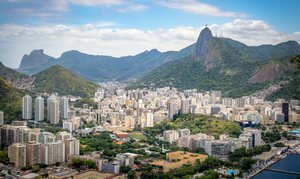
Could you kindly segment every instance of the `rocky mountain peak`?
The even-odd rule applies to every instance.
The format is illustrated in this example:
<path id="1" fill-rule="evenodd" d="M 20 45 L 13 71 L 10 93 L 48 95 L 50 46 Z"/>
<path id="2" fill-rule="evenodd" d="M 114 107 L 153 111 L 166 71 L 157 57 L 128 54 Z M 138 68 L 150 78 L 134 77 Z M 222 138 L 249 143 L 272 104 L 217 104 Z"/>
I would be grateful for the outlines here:
<path id="1" fill-rule="evenodd" d="M 48 63 L 51 59 L 55 59 L 54 58 L 45 54 L 43 49 L 36 49 L 38 50 L 33 50 L 29 55 L 25 54 L 22 59 L 21 62 L 19 69 L 22 70 L 30 69 L 41 66 L 42 65 Z"/>
<path id="2" fill-rule="evenodd" d="M 194 56 L 198 58 L 202 58 L 204 57 L 205 59 L 205 55 L 207 54 L 207 47 L 206 49 L 207 44 L 213 37 L 211 30 L 207 27 L 205 27 L 200 33 L 200 34 L 198 38 L 194 52 Z"/>
<path id="3" fill-rule="evenodd" d="M 37 49 L 35 50 L 34 50 L 29 54 L 32 55 L 44 54 L 44 50 L 42 49 Z"/>

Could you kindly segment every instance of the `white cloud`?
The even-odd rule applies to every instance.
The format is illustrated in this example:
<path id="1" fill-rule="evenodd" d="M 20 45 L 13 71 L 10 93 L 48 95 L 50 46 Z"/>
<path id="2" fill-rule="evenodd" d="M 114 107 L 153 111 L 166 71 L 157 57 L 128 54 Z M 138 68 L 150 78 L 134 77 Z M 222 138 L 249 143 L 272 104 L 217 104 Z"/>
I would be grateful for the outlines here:
<path id="1" fill-rule="evenodd" d="M 119 6 L 126 5 L 125 0 L 44 0 L 40 1 L 28 0 L 3 0 L 9 3 L 13 3 L 16 5 L 9 9 L 8 13 L 16 13 L 24 16 L 41 17 L 48 17 L 59 16 L 60 14 L 61 13 L 66 12 L 70 10 L 70 5 L 76 5 L 92 7 L 102 7 Z"/>
<path id="2" fill-rule="evenodd" d="M 22 25 L 12 24 L 0 25 L 0 59 L 5 64 L 14 67 L 18 66 L 23 55 L 35 49 L 44 49 L 46 53 L 57 58 L 65 51 L 75 49 L 89 54 L 119 56 L 133 55 L 141 52 L 145 50 L 156 48 L 161 51 L 175 50 L 179 50 L 195 42 L 200 32 L 203 27 L 178 27 L 167 29 L 143 30 L 132 28 L 117 28 L 116 24 L 109 22 L 101 22 L 93 24 L 87 24 L 78 26 L 66 25 L 50 25 L 42 26 Z M 273 28 L 265 22 L 260 20 L 244 20 L 238 19 L 231 22 L 219 25 L 210 25 L 214 35 L 217 34 L 240 41 L 249 45 L 274 44 L 289 40 L 296 40 L 300 43 L 300 32 L 291 33 L 289 34 L 281 33 Z"/>
<path id="3" fill-rule="evenodd" d="M 222 25 L 213 25 L 212 29 L 219 32 L 218 33 L 219 35 L 222 34 L 222 36 L 231 38 L 240 41 L 249 45 L 272 44 L 276 44 L 284 41 L 291 40 L 295 40 L 299 42 L 300 42 L 300 34 L 297 34 L 297 32 L 288 34 L 280 32 L 265 22 L 261 20 L 253 20 L 237 19 L 232 22 L 226 23 Z"/>
<path id="4" fill-rule="evenodd" d="M 246 15 L 240 14 L 242 13 L 234 12 L 224 11 L 220 9 L 219 8 L 205 3 L 195 0 L 157 0 L 157 3 L 162 6 L 169 8 L 181 10 L 189 13 L 207 15 L 211 16 L 228 17 L 241 17 Z"/>
<path id="5" fill-rule="evenodd" d="M 133 5 L 129 5 L 126 7 L 120 8 L 116 10 L 123 13 L 132 12 L 138 12 L 146 10 L 148 7 L 144 5 L 140 4 L 131 4 Z"/>

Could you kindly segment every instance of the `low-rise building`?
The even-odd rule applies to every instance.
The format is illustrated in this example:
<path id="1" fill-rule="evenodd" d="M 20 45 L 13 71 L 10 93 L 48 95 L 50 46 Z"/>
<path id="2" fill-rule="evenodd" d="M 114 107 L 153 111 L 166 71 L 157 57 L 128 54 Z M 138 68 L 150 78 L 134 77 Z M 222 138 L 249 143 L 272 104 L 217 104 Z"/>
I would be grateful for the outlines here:
<path id="1" fill-rule="evenodd" d="M 118 162 L 119 160 L 120 165 L 125 166 L 130 166 L 134 165 L 134 162 L 135 158 L 139 155 L 132 153 L 120 153 L 122 154 L 117 154 L 115 158 Z"/>

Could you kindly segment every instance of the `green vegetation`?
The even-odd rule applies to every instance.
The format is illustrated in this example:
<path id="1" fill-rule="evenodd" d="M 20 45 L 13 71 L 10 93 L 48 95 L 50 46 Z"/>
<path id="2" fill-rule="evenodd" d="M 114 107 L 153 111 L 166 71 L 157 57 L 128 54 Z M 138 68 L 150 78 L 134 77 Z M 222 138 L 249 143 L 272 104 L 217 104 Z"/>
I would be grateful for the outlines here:
<path id="1" fill-rule="evenodd" d="M 291 62 L 296 64 L 298 66 L 296 67 L 300 69 L 300 55 L 297 56 L 295 56 L 295 57 L 291 59 Z"/>
<path id="2" fill-rule="evenodd" d="M 271 146 L 269 145 L 261 145 L 263 146 L 258 146 L 247 150 L 247 149 L 243 147 L 243 148 L 236 149 L 234 152 L 230 153 L 228 157 L 230 162 L 234 162 L 242 171 L 246 171 L 250 169 L 255 162 L 256 161 L 252 159 L 253 156 L 258 155 L 264 152 L 270 151 L 271 150 Z"/>
<path id="3" fill-rule="evenodd" d="M 134 131 L 136 132 L 133 132 L 129 133 L 129 138 L 132 139 L 147 140 L 147 137 L 140 132 Z"/>
<path id="4" fill-rule="evenodd" d="M 63 131 L 62 126 L 61 124 L 54 125 L 48 124 L 44 127 L 43 126 L 43 130 L 47 132 L 50 132 L 55 134 L 60 131 Z"/>
<path id="5" fill-rule="evenodd" d="M 206 175 L 200 177 L 196 177 L 196 179 L 218 179 L 219 178 L 219 174 L 215 171 L 213 170 L 209 170 L 203 173 Z"/>
<path id="6" fill-rule="evenodd" d="M 95 169 L 97 168 L 95 162 L 91 160 L 85 160 L 78 158 L 73 158 L 72 161 L 71 165 L 75 168 L 78 169 Z"/>
<path id="7" fill-rule="evenodd" d="M 87 122 L 83 121 L 84 124 L 80 126 L 80 129 L 91 128 L 95 127 L 96 125 L 93 121 Z"/>
<path id="8" fill-rule="evenodd" d="M 32 172 L 36 173 L 40 171 L 40 166 L 39 165 L 35 165 L 34 167 L 33 165 Z"/>
<path id="9" fill-rule="evenodd" d="M 195 88 L 201 90 L 222 90 L 223 96 L 230 97 L 239 97 L 252 94 L 255 92 L 266 88 L 273 84 L 283 80 L 290 80 L 292 83 L 294 78 L 291 72 L 295 71 L 295 65 L 290 65 L 289 55 L 295 55 L 299 53 L 283 46 L 253 47 L 248 47 L 238 42 L 229 39 L 217 38 L 213 38 L 213 40 L 208 43 L 207 50 L 208 52 L 206 56 L 200 59 L 190 56 L 177 60 L 169 62 L 152 71 L 141 79 L 136 83 L 132 85 L 132 88 L 141 87 L 159 87 L 170 86 L 178 88 L 182 90 Z M 287 93 L 282 97 L 289 99 L 293 97 L 297 94 L 300 96 L 299 93 Z M 258 79 L 258 83 L 253 84 L 251 78 Z M 289 45 L 298 46 L 298 44 L 291 42 L 287 42 Z M 292 92 L 292 87 L 287 87 L 288 91 Z M 265 79 L 260 81 L 262 75 Z M 299 80 L 296 84 L 299 86 Z"/>
<path id="10" fill-rule="evenodd" d="M 269 143 L 275 142 L 281 139 L 281 135 L 280 130 L 278 127 L 279 126 L 273 126 L 270 132 L 263 132 L 262 134 L 262 138 L 264 142 Z"/>
<path id="11" fill-rule="evenodd" d="M 104 132 L 98 135 L 90 135 L 86 137 L 81 137 L 80 140 L 81 145 L 80 149 L 80 153 L 83 154 L 95 151 L 103 151 L 103 156 L 107 158 L 114 157 L 119 153 L 122 153 L 129 152 L 144 155 L 146 155 L 145 151 L 139 148 L 143 147 L 136 142 L 132 141 L 126 142 L 121 145 L 116 144 L 110 136 L 108 132 Z"/>
<path id="12" fill-rule="evenodd" d="M 300 71 L 298 68 L 298 72 L 296 72 L 292 73 L 290 78 L 289 79 L 289 83 L 283 86 L 282 88 L 268 96 L 267 96 L 266 100 L 275 101 L 278 99 L 282 99 L 289 100 L 293 99 L 300 100 Z"/>
<path id="13" fill-rule="evenodd" d="M 134 170 L 130 170 L 127 175 L 127 178 L 130 179 L 134 179 L 135 177 L 135 171 Z"/>
<path id="14" fill-rule="evenodd" d="M 40 92 L 46 92 L 50 93 L 59 92 L 60 95 L 74 95 L 84 97 L 89 97 L 93 96 L 95 91 L 96 91 L 97 85 L 93 83 L 87 81 L 73 74 L 69 71 L 62 67 L 57 65 L 49 68 L 33 76 L 35 77 L 34 86 L 33 90 Z"/>
<path id="15" fill-rule="evenodd" d="M 190 129 L 192 134 L 199 133 L 204 133 L 210 135 L 212 135 L 218 138 L 220 134 L 228 134 L 233 137 L 238 137 L 240 133 L 241 135 L 241 130 L 239 126 L 235 123 L 230 121 L 222 120 L 218 118 L 210 116 L 200 115 L 190 114 L 188 114 L 184 115 L 178 115 L 174 121 L 165 121 L 155 125 L 153 128 L 148 128 L 144 130 L 146 133 L 154 136 L 163 132 L 163 130 L 175 129 L 186 128 Z"/>
<path id="16" fill-rule="evenodd" d="M 189 178 L 193 175 L 197 173 L 200 173 L 205 171 L 206 176 L 215 176 L 215 173 L 211 171 L 220 167 L 226 163 L 216 158 L 210 157 L 206 159 L 202 162 L 199 160 L 196 161 L 195 164 L 191 164 L 183 165 L 183 166 L 179 168 L 173 169 L 166 173 L 158 172 L 153 172 L 153 168 L 155 168 L 148 164 L 146 164 L 142 165 L 138 171 L 141 171 L 142 173 L 141 177 L 144 178 L 152 178 L 156 179 L 163 178 Z"/>
<path id="17" fill-rule="evenodd" d="M 248 157 L 252 157 L 256 155 L 258 155 L 264 152 L 270 151 L 271 150 L 271 146 L 267 144 L 267 145 L 258 146 L 250 149 L 247 149 L 243 147 L 235 150 L 235 151 L 230 153 L 228 157 L 230 162 L 240 162 L 243 158 Z"/>
<path id="18" fill-rule="evenodd" d="M 93 99 L 89 98 L 81 98 L 83 99 L 76 100 L 74 103 L 74 107 L 78 108 L 82 108 L 83 106 L 83 104 L 88 104 L 89 107 L 94 107 L 92 108 L 97 109 L 98 107 L 98 105 Z"/>
<path id="19" fill-rule="evenodd" d="M 23 171 L 32 170 L 34 168 L 31 166 L 27 166 L 19 168 Z"/>
<path id="20" fill-rule="evenodd" d="M 4 112 L 4 120 L 8 123 L 15 119 L 21 119 L 22 112 L 21 110 L 22 96 L 21 91 L 16 89 L 10 85 L 7 81 L 0 77 L 0 110 Z"/>
<path id="21" fill-rule="evenodd" d="M 252 166 L 255 162 L 255 160 L 249 157 L 244 157 L 243 159 L 242 157 L 241 164 L 241 168 L 243 171 L 247 171 L 247 170 L 251 169 Z"/>
<path id="22" fill-rule="evenodd" d="M 1 149 L 0 152 L 0 163 L 2 163 L 6 165 L 10 163 L 9 160 L 8 156 L 8 152 L 7 149 Z"/>
<path id="23" fill-rule="evenodd" d="M 131 169 L 131 167 L 129 166 L 121 166 L 120 168 L 120 172 L 123 173 L 128 173 Z"/>
<path id="24" fill-rule="evenodd" d="M 15 80 L 19 79 L 23 79 L 28 78 L 28 76 L 24 74 L 20 73 L 17 71 L 10 68 L 6 67 L 1 63 L 3 62 L 0 62 L 0 77 L 2 77 L 2 78 L 7 80 L 8 79 Z"/>
<path id="25" fill-rule="evenodd" d="M 285 143 L 284 145 L 282 142 L 278 142 L 274 144 L 274 147 L 285 147 Z"/>

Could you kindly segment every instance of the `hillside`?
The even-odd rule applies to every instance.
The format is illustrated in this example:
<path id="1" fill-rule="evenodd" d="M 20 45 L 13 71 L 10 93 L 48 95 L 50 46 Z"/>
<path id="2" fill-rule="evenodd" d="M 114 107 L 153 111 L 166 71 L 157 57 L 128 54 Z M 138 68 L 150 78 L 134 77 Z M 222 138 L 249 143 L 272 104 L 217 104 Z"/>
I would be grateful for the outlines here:
<path id="1" fill-rule="evenodd" d="M 294 99 L 300 100 L 300 59 L 299 61 L 300 57 L 299 55 L 291 58 L 290 57 L 290 61 L 297 66 L 297 70 L 294 70 L 289 72 L 290 74 L 285 76 L 288 76 L 289 83 L 277 91 L 273 93 L 269 96 L 268 95 L 267 99 L 273 101 L 280 98 L 281 100 L 282 98 L 287 100 Z"/>
<path id="2" fill-rule="evenodd" d="M 80 78 L 64 68 L 60 66 L 56 65 L 54 65 L 47 69 L 35 75 L 34 74 L 35 80 L 33 84 L 33 90 L 39 92 L 45 92 L 52 93 L 57 92 L 61 95 L 74 95 L 84 97 L 88 97 L 93 96 L 95 91 L 96 91 L 97 85 Z"/>
<path id="3" fill-rule="evenodd" d="M 11 122 L 12 119 L 20 119 L 21 117 L 21 111 L 22 107 L 21 106 L 22 96 L 21 91 L 18 90 L 13 87 L 5 80 L 1 77 L 0 78 L 0 110 L 4 112 L 4 118 L 6 122 Z"/>
<path id="4" fill-rule="evenodd" d="M 173 86 L 182 89 L 186 89 L 195 88 L 201 90 L 221 90 L 225 96 L 236 97 L 240 97 L 244 95 L 249 95 L 259 90 L 266 88 L 275 83 L 285 79 L 291 80 L 294 75 L 296 65 L 290 63 L 289 55 L 300 54 L 299 44 L 291 41 L 272 46 L 268 45 L 253 47 L 247 46 L 239 42 L 228 39 L 212 37 L 208 27 L 201 32 L 194 50 L 193 54 L 187 57 L 167 63 L 149 73 L 139 80 L 133 87 L 154 87 Z"/>
<path id="5" fill-rule="evenodd" d="M 0 62 L 0 77 L 1 77 L 7 81 L 8 83 L 17 88 L 24 89 L 28 89 L 30 88 L 33 81 L 33 77 L 32 79 L 30 76 L 20 73 L 19 72 L 15 70 L 5 66 Z"/>

